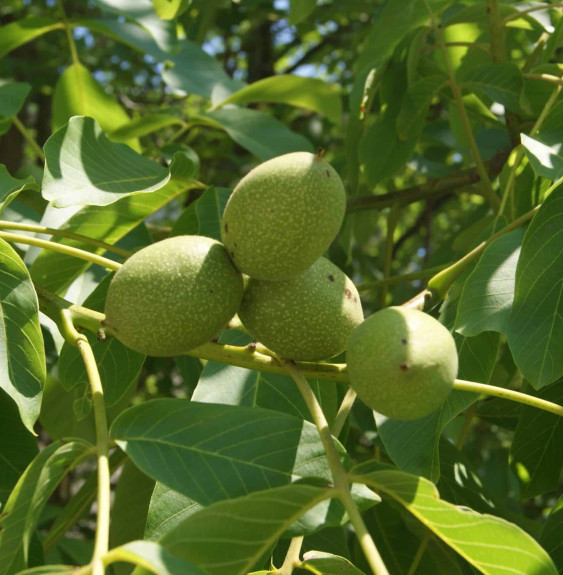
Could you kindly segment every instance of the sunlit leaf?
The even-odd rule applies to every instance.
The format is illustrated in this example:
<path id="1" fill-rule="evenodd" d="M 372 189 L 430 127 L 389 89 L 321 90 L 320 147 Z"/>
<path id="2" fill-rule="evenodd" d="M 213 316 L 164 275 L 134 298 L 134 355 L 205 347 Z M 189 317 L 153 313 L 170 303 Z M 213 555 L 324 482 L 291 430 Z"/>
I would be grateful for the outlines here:
<path id="1" fill-rule="evenodd" d="M 21 192 L 25 190 L 37 190 L 39 189 L 32 175 L 24 179 L 15 178 L 10 175 L 5 166 L 0 164 L 0 212 Z"/>
<path id="2" fill-rule="evenodd" d="M 342 110 L 341 91 L 338 86 L 318 79 L 303 77 L 295 75 L 279 75 L 265 78 L 245 87 L 231 95 L 215 107 L 218 108 L 230 103 L 268 102 L 287 104 L 311 110 L 320 113 L 336 124 L 341 123 Z"/>
<path id="3" fill-rule="evenodd" d="M 181 15 L 190 6 L 190 0 L 152 0 L 155 11 L 161 19 L 167 20 L 171 20 Z"/>
<path id="4" fill-rule="evenodd" d="M 7 82 L 3 83 L 0 83 L 0 116 L 8 118 L 17 114 L 22 107 L 31 89 L 31 85 L 26 83 L 16 82 Z"/>
<path id="5" fill-rule="evenodd" d="M 45 17 L 35 16 L 31 16 L 26 18 L 12 22 L 0 28 L 0 58 L 2 58 L 11 51 L 40 36 L 50 31 L 64 28 L 63 24 L 59 20 Z"/>

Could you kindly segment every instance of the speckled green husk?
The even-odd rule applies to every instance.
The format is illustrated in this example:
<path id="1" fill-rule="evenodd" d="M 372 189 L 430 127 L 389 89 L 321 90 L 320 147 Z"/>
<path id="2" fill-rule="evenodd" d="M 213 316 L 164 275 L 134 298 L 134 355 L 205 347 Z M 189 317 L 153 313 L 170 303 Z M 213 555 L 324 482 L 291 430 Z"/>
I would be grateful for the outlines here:
<path id="1" fill-rule="evenodd" d="M 369 317 L 355 330 L 348 344 L 347 359 L 350 384 L 364 403 L 379 413 L 394 419 L 409 420 L 426 416 L 442 405 L 452 388 L 458 369 L 458 358 L 455 342 L 449 331 L 438 321 L 426 313 L 413 309 L 398 307 L 391 307 L 382 310 Z"/>
<path id="2" fill-rule="evenodd" d="M 320 258 L 302 275 L 294 279 L 274 282 L 249 279 L 239 313 L 241 321 L 255 339 L 284 358 L 306 361 L 316 361 L 329 358 L 345 350 L 348 339 L 353 331 L 363 320 L 362 308 L 357 290 L 351 280 L 337 267 L 325 258 Z"/>
<path id="3" fill-rule="evenodd" d="M 178 236 L 155 243 L 141 250 L 128 259 L 114 277 L 109 287 L 105 307 L 107 325 L 116 332 L 116 337 L 131 349 L 152 356 L 173 356 L 202 345 L 214 337 L 238 310 L 243 292 L 242 276 L 233 265 L 222 244 L 209 238 L 198 236 Z"/>
<path id="4" fill-rule="evenodd" d="M 244 177 L 236 187 L 227 204 L 222 220 L 222 241 L 238 269 L 253 278 L 267 280 L 280 280 L 296 277 L 304 272 L 323 254 L 335 237 L 342 223 L 345 211 L 346 201 L 344 186 L 337 172 L 319 156 L 304 152 L 297 152 L 278 157 L 261 164 Z"/>

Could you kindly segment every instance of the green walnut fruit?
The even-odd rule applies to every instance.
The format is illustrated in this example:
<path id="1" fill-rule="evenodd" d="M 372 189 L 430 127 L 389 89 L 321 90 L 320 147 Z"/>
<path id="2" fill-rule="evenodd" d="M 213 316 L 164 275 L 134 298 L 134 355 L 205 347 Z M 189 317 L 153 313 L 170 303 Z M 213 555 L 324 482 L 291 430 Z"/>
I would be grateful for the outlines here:
<path id="1" fill-rule="evenodd" d="M 243 294 L 243 282 L 241 274 L 235 268 L 222 244 L 212 239 L 199 236 L 177 236 L 153 244 L 141 250 L 128 259 L 115 275 L 109 287 L 105 305 L 106 324 L 125 345 L 139 352 L 153 356 L 170 356 L 179 354 L 204 344 L 217 335 L 221 329 L 237 312 Z"/>
<path id="2" fill-rule="evenodd" d="M 362 308 L 357 290 L 351 280 L 337 267 L 325 258 L 320 258 L 301 276 L 288 280 L 274 282 L 250 279 L 246 287 L 239 313 L 239 317 L 251 335 L 258 341 L 282 357 L 295 360 L 315 361 L 331 357 L 345 350 L 348 339 L 354 330 L 363 320 Z"/>
<path id="3" fill-rule="evenodd" d="M 284 155 L 263 163 L 254 169 L 239 182 L 226 205 L 221 225 L 222 241 L 238 269 L 253 278 L 265 280 L 281 280 L 296 277 L 306 271 L 326 250 L 337 234 L 344 216 L 346 202 L 344 186 L 338 174 L 321 156 L 305 152 L 298 152 Z"/>
<path id="4" fill-rule="evenodd" d="M 458 358 L 455 342 L 449 331 L 434 318 L 418 310 L 399 307 L 391 307 L 382 310 L 369 317 L 355 330 L 348 344 L 347 361 L 351 386 L 366 405 L 387 417 L 404 420 L 412 420 L 428 415 L 442 405 L 452 388 L 458 369 Z"/>

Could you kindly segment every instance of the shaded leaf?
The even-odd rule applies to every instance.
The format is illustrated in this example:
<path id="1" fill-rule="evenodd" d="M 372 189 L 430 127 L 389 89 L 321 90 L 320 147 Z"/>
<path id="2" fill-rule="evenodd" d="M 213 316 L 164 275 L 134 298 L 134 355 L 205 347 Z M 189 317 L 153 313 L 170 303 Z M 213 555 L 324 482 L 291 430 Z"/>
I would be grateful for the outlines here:
<path id="1" fill-rule="evenodd" d="M 508 340 L 515 362 L 526 378 L 537 390 L 563 376 L 563 355 L 561 351 L 563 344 L 563 250 L 563 184 L 559 184 L 546 199 L 528 227 L 524 239 L 516 273 L 515 297 L 508 325 Z"/>
<path id="2" fill-rule="evenodd" d="M 46 161 L 43 182 L 43 196 L 57 207 L 65 207 L 77 205 L 93 205 L 106 206 L 128 195 L 151 192 L 162 188 L 170 179 L 170 173 L 160 165 L 136 153 L 126 145 L 109 141 L 93 118 L 77 116 L 70 119 L 68 123 L 51 136 L 44 146 Z"/>
<path id="3" fill-rule="evenodd" d="M 558 568 L 560 574 L 563 573 L 563 548 L 561 536 L 563 529 L 563 496 L 561 496 L 552 510 L 546 521 L 539 540 L 543 547 L 550 555 Z"/>
<path id="4" fill-rule="evenodd" d="M 481 65 L 461 67 L 456 79 L 465 87 L 484 93 L 495 102 L 502 104 L 507 108 L 515 112 L 520 111 L 519 102 L 520 94 L 523 87 L 523 79 L 522 72 L 516 64 L 512 63 L 493 63 Z"/>
<path id="5" fill-rule="evenodd" d="M 445 82 L 444 76 L 435 75 L 423 78 L 409 87 L 404 96 L 399 114 L 397 117 L 397 131 L 400 138 L 404 140 L 418 138 L 424 126 L 426 116 L 433 99 Z"/>
<path id="6" fill-rule="evenodd" d="M 22 422 L 33 434 L 33 426 L 39 415 L 42 392 L 46 375 L 45 358 L 43 340 L 38 318 L 38 303 L 36 294 L 26 266 L 10 245 L 0 238 L 0 323 L 2 327 L 0 334 L 0 386 L 17 405 Z"/>
<path id="7" fill-rule="evenodd" d="M 11 491 L 28 465 L 38 452 L 38 448 L 34 438 L 25 427 L 21 421 L 16 405 L 4 392 L 0 391 L 0 509 L 6 501 Z"/>
<path id="8" fill-rule="evenodd" d="M 557 142 L 550 145 L 537 138 L 533 138 L 525 134 L 521 134 L 521 141 L 529 161 L 536 174 L 551 180 L 557 180 L 563 176 L 563 153 L 561 149 L 561 143 Z"/>
<path id="9" fill-rule="evenodd" d="M 197 403 L 176 399 L 160 399 L 136 406 L 125 411 L 113 422 L 110 435 L 144 473 L 204 505 L 223 499 L 236 497 L 250 492 L 290 483 L 304 477 L 320 477 L 328 480 L 331 476 L 317 430 L 312 424 L 278 412 L 256 408 Z"/>
<path id="10" fill-rule="evenodd" d="M 136 381 L 145 360 L 145 356 L 130 349 L 120 342 L 117 338 L 111 337 L 102 342 L 98 340 L 94 334 L 87 334 L 95 358 L 104 390 L 104 398 L 106 407 L 112 407 L 121 401 L 127 393 L 132 383 Z M 79 386 L 79 392 L 88 392 L 89 388 L 88 377 L 83 360 L 77 348 L 65 342 L 61 350 L 58 363 L 58 371 L 60 382 L 67 391 Z M 108 274 L 84 302 L 86 307 L 103 313 L 107 291 L 112 277 Z"/>
<path id="11" fill-rule="evenodd" d="M 20 571 L 18 575 L 63 575 L 75 571 L 76 567 L 75 566 L 61 565 L 46 565 L 42 566 L 36 567 L 30 569 L 26 569 L 22 571 Z"/>
<path id="12" fill-rule="evenodd" d="M 212 186 L 205 191 L 201 197 L 187 207 L 173 225 L 171 236 L 187 234 L 188 235 L 200 235 L 216 239 L 221 241 L 221 220 L 223 211 L 232 192 L 230 188 L 223 188 Z"/>
<path id="13" fill-rule="evenodd" d="M 0 164 L 0 212 L 21 192 L 25 190 L 37 190 L 39 189 L 32 175 L 24 179 L 15 178 L 10 175 L 5 166 Z"/>
<path id="14" fill-rule="evenodd" d="M 456 331 L 466 336 L 473 336 L 485 331 L 496 331 L 502 333 L 506 332 L 514 295 L 516 268 L 524 235 L 524 229 L 517 229 L 509 233 L 501 236 L 491 243 L 485 250 L 465 283 L 459 303 L 455 324 Z"/>
<path id="15" fill-rule="evenodd" d="M 187 186 L 180 181 L 171 181 L 162 189 L 149 194 L 125 197 L 110 206 L 87 206 L 62 222 L 57 222 L 56 227 L 68 230 L 113 244 L 132 230 L 148 216 L 186 190 Z M 85 270 L 91 265 L 85 261 L 48 250 L 43 250 L 31 266 L 30 270 L 32 278 L 50 291 L 59 292 L 64 290 Z M 72 240 L 54 238 L 51 240 L 97 253 L 103 253 L 103 249 L 94 248 L 90 245 Z M 45 214 L 59 214 L 60 210 L 48 210 Z M 45 222 L 45 217 L 42 225 L 50 225 Z"/>
<path id="16" fill-rule="evenodd" d="M 71 64 L 58 79 L 54 91 L 52 103 L 52 117 L 53 131 L 58 130 L 74 116 L 88 116 L 94 118 L 104 132 L 112 131 L 129 121 L 129 117 L 115 98 L 109 95 L 95 79 L 87 68 L 80 64 Z"/>
<path id="17" fill-rule="evenodd" d="M 156 575 L 206 575 L 202 570 L 186 561 L 171 554 L 157 543 L 150 541 L 142 541 L 138 540 L 116 548 L 108 554 L 112 562 L 120 561 L 134 564 L 142 568 L 144 572 L 154 573 Z"/>
<path id="18" fill-rule="evenodd" d="M 253 83 L 232 94 L 214 108 L 222 107 L 227 104 L 261 102 L 281 103 L 312 110 L 327 117 L 333 123 L 340 124 L 342 117 L 342 110 L 341 89 L 336 85 L 317 79 L 288 74 L 268 77 Z"/>
<path id="19" fill-rule="evenodd" d="M 364 572 L 355 567 L 350 561 L 342 557 L 324 552 L 310 551 L 304 554 L 303 561 L 299 566 L 299 568 L 310 570 L 321 575 L 364 575 Z"/>
<path id="20" fill-rule="evenodd" d="M 316 0 L 290 0 L 290 12 L 289 21 L 292 26 L 298 24 L 304 20 L 312 13 L 316 6 Z"/>
<path id="21" fill-rule="evenodd" d="M 0 83 L 0 116 L 8 118 L 17 114 L 22 107 L 31 89 L 31 85 L 26 83 L 14 82 Z"/>
<path id="22" fill-rule="evenodd" d="M 557 489 L 563 465 L 563 417 L 529 406 L 522 406 L 522 410 L 510 449 L 511 465 L 520 481 L 522 497 L 529 498 Z M 563 406 L 563 380 L 560 381 L 543 389 L 536 396 Z"/>
<path id="23" fill-rule="evenodd" d="M 55 442 L 44 448 L 30 464 L 12 492 L 4 508 L 0 523 L 0 575 L 8 575 L 18 572 L 26 566 L 29 542 L 43 508 L 52 493 L 66 473 L 82 458 L 91 445 L 81 440 L 65 444 Z"/>
<path id="24" fill-rule="evenodd" d="M 2 58 L 11 51 L 36 38 L 50 31 L 57 29 L 64 29 L 63 23 L 55 19 L 45 17 L 33 16 L 15 21 L 0 28 L 0 58 Z"/>
<path id="25" fill-rule="evenodd" d="M 363 475 L 361 466 L 354 470 L 353 481 L 362 481 L 374 488 L 384 496 L 386 495 L 401 505 L 431 531 L 436 536 L 461 555 L 472 565 L 485 575 L 508 575 L 519 574 L 556 575 L 557 571 L 551 559 L 544 550 L 532 537 L 515 525 L 499 518 L 488 515 L 483 515 L 465 507 L 459 507 L 439 499 L 439 495 L 434 485 L 426 479 L 394 470 L 378 471 Z"/>
<path id="26" fill-rule="evenodd" d="M 314 150 L 312 144 L 304 137 L 292 131 L 285 125 L 269 114 L 255 110 L 236 108 L 238 109 L 225 109 L 208 112 L 204 117 L 213 121 L 222 127 L 234 141 L 258 157 L 261 162 L 283 154 L 299 151 L 306 151 L 310 152 Z"/>
<path id="27" fill-rule="evenodd" d="M 157 482 L 154 488 L 150 502 L 145 529 L 144 538 L 151 540 L 157 540 L 173 529 L 186 518 L 203 509 L 203 507 L 188 497 L 178 492 L 171 489 L 162 483 Z"/>
<path id="28" fill-rule="evenodd" d="M 288 527 L 308 510 L 334 494 L 330 489 L 301 484 L 294 484 L 249 494 L 245 496 L 216 503 L 189 517 L 160 540 L 161 545 L 176 556 L 192 562 L 200 567 L 210 575 L 245 575 L 265 554 Z"/>

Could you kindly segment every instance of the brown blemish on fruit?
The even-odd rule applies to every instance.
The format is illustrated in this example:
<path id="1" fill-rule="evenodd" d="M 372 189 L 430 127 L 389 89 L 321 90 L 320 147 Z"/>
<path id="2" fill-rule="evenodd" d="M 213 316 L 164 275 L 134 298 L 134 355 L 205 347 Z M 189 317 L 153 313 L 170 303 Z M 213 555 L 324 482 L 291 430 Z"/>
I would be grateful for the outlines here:
<path id="1" fill-rule="evenodd" d="M 253 352 L 256 350 L 256 343 L 252 342 L 247 345 L 247 347 L 248 351 Z"/>
<path id="2" fill-rule="evenodd" d="M 225 223 L 224 228 L 225 233 L 228 233 L 228 225 L 229 224 Z"/>
<path id="3" fill-rule="evenodd" d="M 350 291 L 347 287 L 344 291 L 345 296 L 349 299 L 351 299 L 352 295 L 351 291 Z"/>
<path id="4" fill-rule="evenodd" d="M 231 251 L 229 252 L 232 259 L 234 259 L 235 253 L 234 255 L 234 251 Z"/>
<path id="5" fill-rule="evenodd" d="M 354 303 L 357 303 L 358 301 L 357 297 L 355 295 L 353 298 Z"/>
<path id="6" fill-rule="evenodd" d="M 402 340 L 401 338 L 401 343 L 404 345 L 408 344 L 407 343 L 407 341 L 404 337 Z"/>
<path id="7" fill-rule="evenodd" d="M 335 279 L 333 275 L 331 274 L 330 274 L 327 276 L 330 281 L 333 282 L 335 281 Z"/>
<path id="8" fill-rule="evenodd" d="M 406 364 L 404 363 L 399 365 L 399 369 L 402 371 L 407 371 L 409 368 L 410 367 Z"/>
<path id="9" fill-rule="evenodd" d="M 330 177 L 330 173 L 329 170 L 326 170 L 326 173 L 327 177 Z"/>

